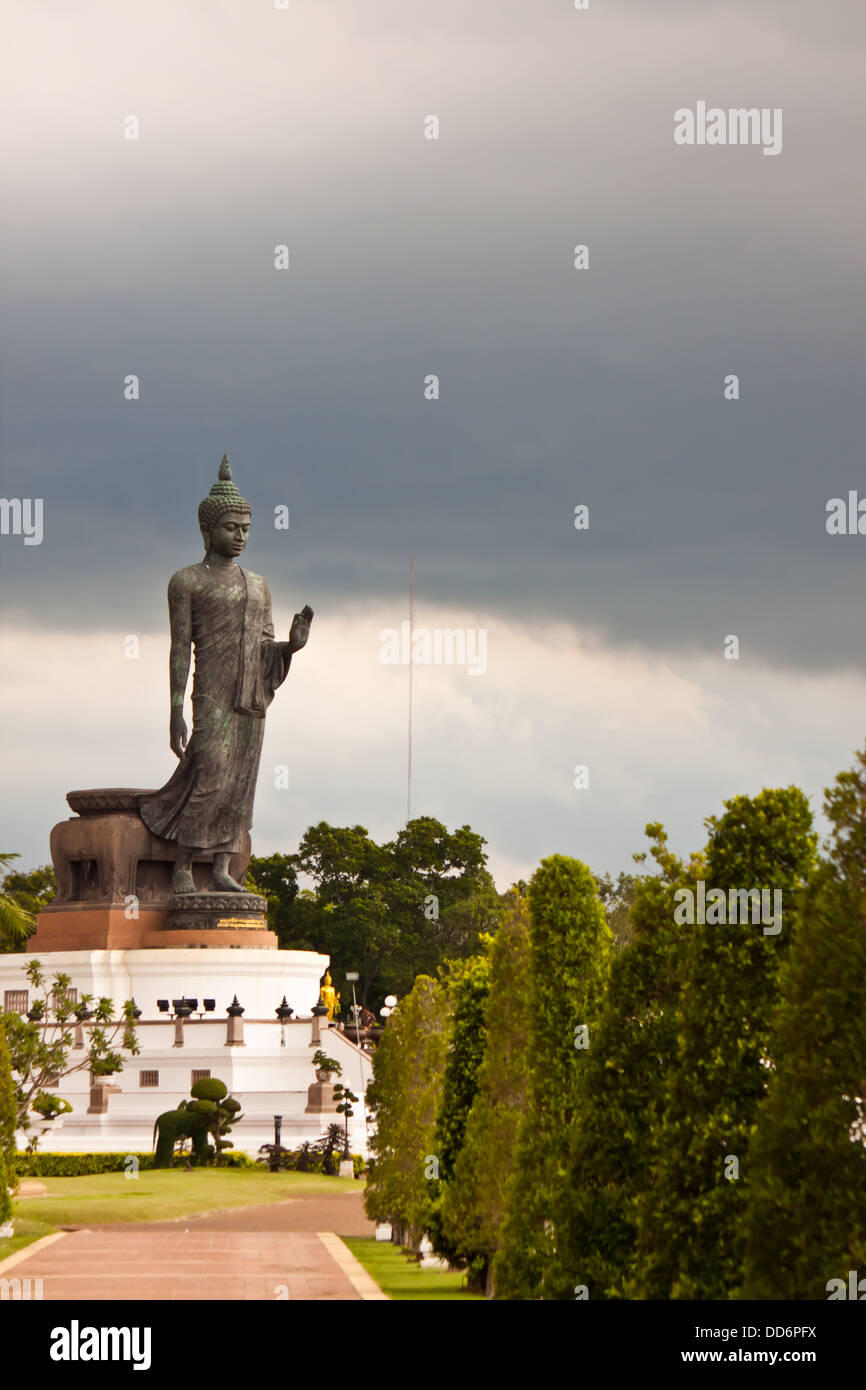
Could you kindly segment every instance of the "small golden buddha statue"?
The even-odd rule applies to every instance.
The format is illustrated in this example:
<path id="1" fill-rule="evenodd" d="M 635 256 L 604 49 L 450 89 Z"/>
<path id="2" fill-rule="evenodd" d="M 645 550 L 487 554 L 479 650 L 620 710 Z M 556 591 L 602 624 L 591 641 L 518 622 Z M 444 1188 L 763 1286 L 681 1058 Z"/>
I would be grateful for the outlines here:
<path id="1" fill-rule="evenodd" d="M 321 989 L 320 996 L 322 1004 L 327 1008 L 327 1014 L 329 1021 L 332 1021 L 335 1010 L 339 1007 L 340 998 L 340 994 L 334 990 L 332 983 L 332 979 L 329 971 L 326 971 Z"/>

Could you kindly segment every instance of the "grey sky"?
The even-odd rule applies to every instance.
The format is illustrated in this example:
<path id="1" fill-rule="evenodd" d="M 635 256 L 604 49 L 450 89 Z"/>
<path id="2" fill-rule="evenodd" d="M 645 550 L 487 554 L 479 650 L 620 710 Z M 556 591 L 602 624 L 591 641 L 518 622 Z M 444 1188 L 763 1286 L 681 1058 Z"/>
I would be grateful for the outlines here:
<path id="1" fill-rule="evenodd" d="M 284 615 L 308 600 L 323 617 L 364 601 L 403 617 L 407 555 L 416 555 L 420 593 L 428 605 L 522 625 L 561 623 L 599 634 L 608 648 L 686 664 L 715 657 L 729 631 L 769 671 L 815 674 L 831 702 L 834 673 L 863 672 L 864 537 L 827 537 L 826 500 L 866 486 L 863 456 L 862 16 L 857 3 L 596 0 L 581 14 L 566 1 L 293 0 L 287 13 L 245 3 L 148 4 L 12 5 L 3 101 L 7 129 L 0 281 L 0 494 L 45 498 L 45 541 L 37 548 L 0 536 L 4 621 L 10 631 L 164 632 L 167 576 L 199 555 L 195 512 L 225 450 L 255 514 L 248 566 L 265 574 Z M 673 110 L 697 102 L 783 108 L 783 153 L 770 159 L 757 148 L 676 148 Z M 268 520 L 278 502 L 291 507 L 292 531 L 277 534 Z M 817 714 L 809 748 L 824 767 L 820 727 L 833 708 Z M 122 400 L 125 373 L 141 376 L 141 401 Z M 740 375 L 741 400 L 722 400 L 726 373 Z M 573 507 L 590 505 L 590 532 L 574 532 Z M 291 270 L 273 270 L 273 246 L 290 245 Z M 571 268 L 575 243 L 590 246 L 590 270 Z M 426 374 L 440 375 L 441 400 L 423 400 Z M 127 114 L 141 118 L 141 140 L 122 139 Z M 440 118 L 440 140 L 423 139 L 424 116 Z M 621 855 L 611 802 L 610 859 Z M 791 764 L 804 738 L 791 732 Z"/>

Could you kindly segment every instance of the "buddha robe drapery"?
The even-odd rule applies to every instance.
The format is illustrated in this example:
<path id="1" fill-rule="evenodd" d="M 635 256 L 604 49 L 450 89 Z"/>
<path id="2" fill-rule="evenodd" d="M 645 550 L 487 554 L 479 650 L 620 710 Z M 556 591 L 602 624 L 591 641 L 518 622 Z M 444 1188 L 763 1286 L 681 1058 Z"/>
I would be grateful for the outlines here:
<path id="1" fill-rule="evenodd" d="M 140 817 L 152 832 L 186 847 L 236 853 L 242 849 L 243 834 L 250 828 L 264 729 L 265 712 L 290 669 L 291 657 L 287 643 L 274 641 L 270 593 L 264 578 L 234 564 L 220 567 L 201 563 L 178 571 L 170 581 L 168 594 L 173 643 L 180 631 L 189 634 L 195 653 L 192 733 L 184 755 L 170 780 L 160 790 L 139 796 Z"/>

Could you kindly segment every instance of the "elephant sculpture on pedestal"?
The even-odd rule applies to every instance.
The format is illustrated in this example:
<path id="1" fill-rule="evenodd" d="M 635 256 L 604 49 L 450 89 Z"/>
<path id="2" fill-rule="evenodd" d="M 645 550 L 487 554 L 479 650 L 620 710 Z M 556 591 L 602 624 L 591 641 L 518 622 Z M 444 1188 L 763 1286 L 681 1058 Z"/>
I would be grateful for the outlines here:
<path id="1" fill-rule="evenodd" d="M 195 1161 L 199 1164 L 206 1164 L 209 1157 L 209 1115 L 186 1106 L 159 1115 L 155 1121 L 153 1140 L 155 1147 L 154 1168 L 171 1167 L 174 1146 L 178 1139 L 191 1138 Z"/>

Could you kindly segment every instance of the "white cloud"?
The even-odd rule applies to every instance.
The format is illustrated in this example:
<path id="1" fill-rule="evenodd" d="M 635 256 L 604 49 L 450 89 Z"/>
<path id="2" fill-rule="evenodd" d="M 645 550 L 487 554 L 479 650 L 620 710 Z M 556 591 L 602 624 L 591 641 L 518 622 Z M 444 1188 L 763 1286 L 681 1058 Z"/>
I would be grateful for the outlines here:
<path id="1" fill-rule="evenodd" d="M 488 672 L 477 678 L 456 667 L 416 667 L 413 814 L 433 814 L 451 826 L 467 822 L 487 838 L 492 869 L 501 887 L 530 874 L 543 854 L 573 853 L 597 870 L 627 868 L 648 820 L 662 819 L 681 852 L 703 843 L 702 818 L 720 809 L 722 797 L 795 782 L 816 799 L 862 741 L 863 677 L 796 677 L 714 654 L 664 660 L 607 647 L 563 624 L 528 628 L 483 614 L 426 607 L 416 615 L 417 626 L 488 628 Z M 0 637 L 5 790 L 0 847 L 21 851 L 26 866 L 47 860 L 49 828 L 65 815 L 65 792 L 87 786 L 159 786 L 175 765 L 168 746 L 167 634 L 141 634 L 140 660 L 123 659 L 123 633 L 5 632 Z M 342 824 L 363 823 L 377 839 L 389 837 L 405 822 L 408 668 L 381 666 L 379 633 L 403 616 L 379 605 L 361 604 L 314 620 L 312 635 L 269 711 L 253 831 L 255 852 L 293 851 L 306 826 L 320 819 Z M 291 771 L 288 792 L 274 787 L 274 767 L 286 763 Z M 574 790 L 574 766 L 590 767 L 590 790 Z M 277 603 L 277 636 L 286 637 L 290 618 Z M 815 710 L 833 708 L 833 728 L 819 727 Z"/>

